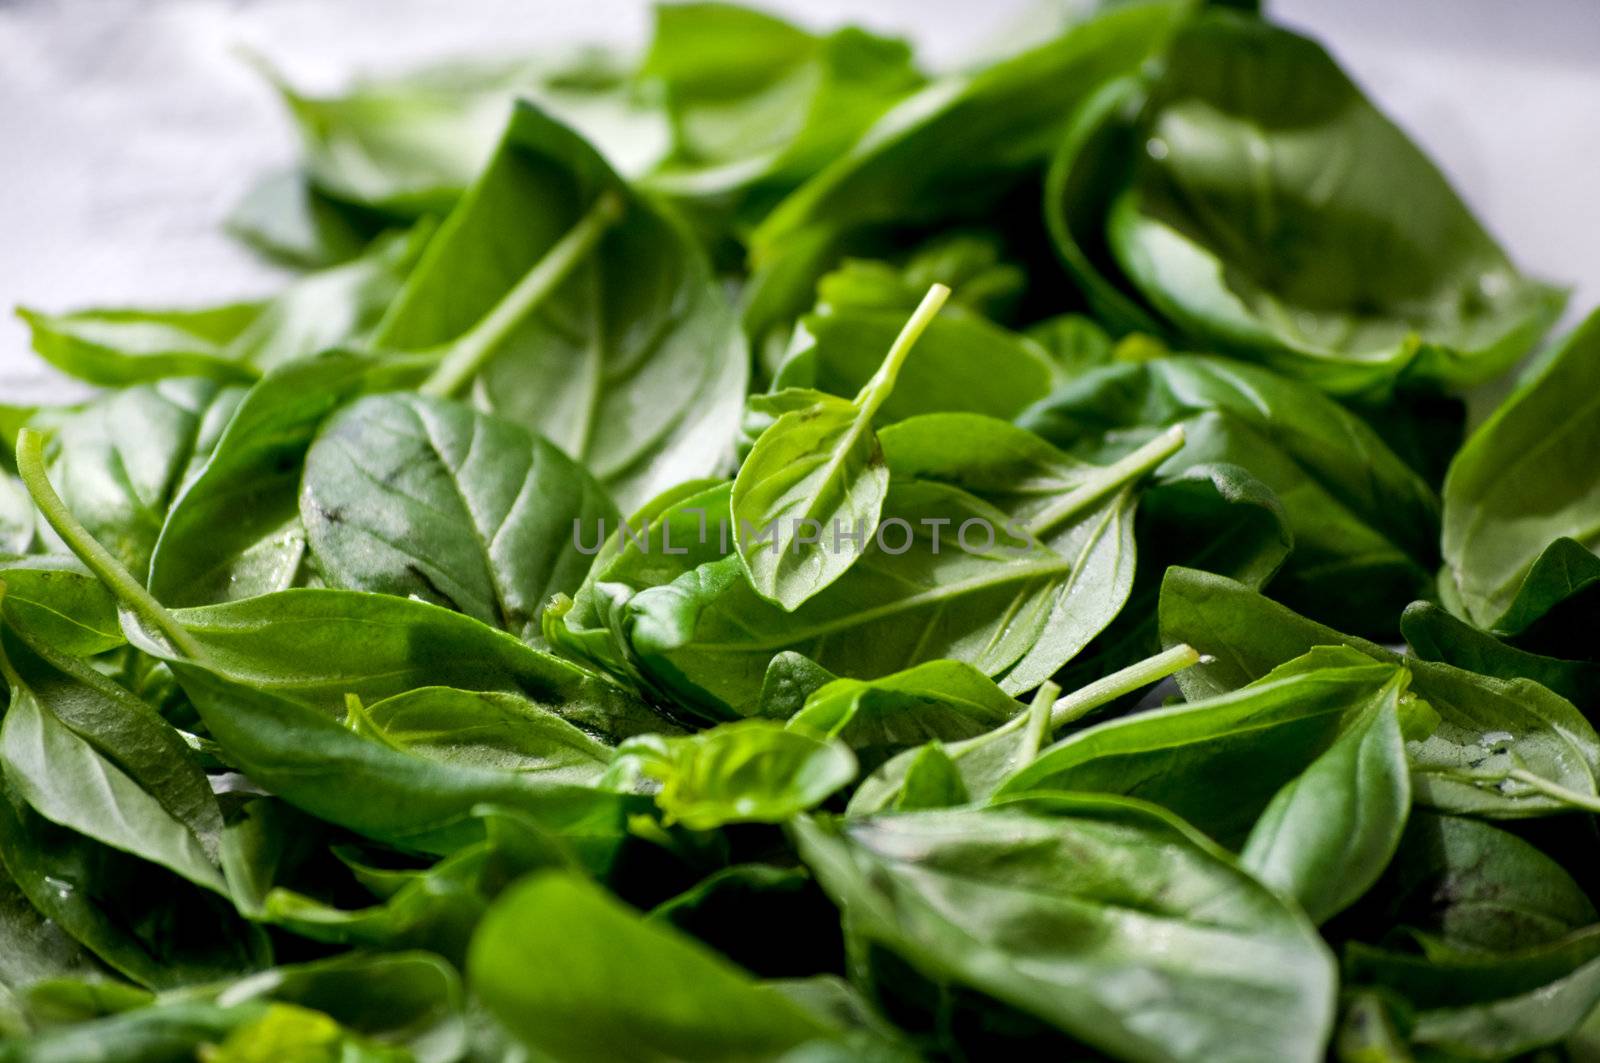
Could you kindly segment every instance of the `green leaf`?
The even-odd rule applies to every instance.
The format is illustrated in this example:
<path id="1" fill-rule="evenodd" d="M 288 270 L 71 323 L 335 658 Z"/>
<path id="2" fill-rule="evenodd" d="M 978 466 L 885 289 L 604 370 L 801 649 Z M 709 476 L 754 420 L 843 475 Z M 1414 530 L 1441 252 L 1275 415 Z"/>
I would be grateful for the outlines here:
<path id="1" fill-rule="evenodd" d="M 1575 1031 L 1600 1001 L 1600 936 L 1590 927 L 1548 944 L 1506 953 L 1439 951 L 1426 957 L 1387 952 L 1362 945 L 1352 945 L 1346 957 L 1347 977 L 1359 983 L 1374 984 L 1404 998 L 1416 1009 L 1410 1040 L 1420 1048 L 1448 1054 L 1452 1058 L 1494 1060 L 1509 1058 L 1554 1042 Z"/>
<path id="2" fill-rule="evenodd" d="M 273 593 L 226 604 L 179 610 L 173 615 L 205 653 L 207 667 L 233 682 L 288 696 L 332 716 L 343 712 L 347 694 L 370 703 L 428 685 L 519 694 L 596 734 L 624 736 L 664 727 L 661 720 L 624 690 L 577 665 L 532 648 L 513 637 L 457 613 L 422 602 L 362 592 L 305 588 Z M 130 632 L 144 651 L 172 660 L 172 649 L 148 632 L 134 627 Z"/>
<path id="3" fill-rule="evenodd" d="M 692 830 L 708 830 L 733 822 L 782 822 L 813 807 L 856 778 L 856 760 L 845 744 L 767 720 L 753 719 L 729 723 L 686 737 L 641 736 L 622 744 L 602 785 L 625 792 L 651 792 L 667 823 L 680 822 Z"/>
<path id="4" fill-rule="evenodd" d="M 811 693 L 800 710 L 789 719 L 789 728 L 836 737 L 852 748 L 868 771 L 896 754 L 931 741 L 948 742 L 975 737 L 1007 722 L 1023 710 L 1020 705 L 978 669 L 960 661 L 931 661 L 872 680 L 835 679 Z"/>
<path id="5" fill-rule="evenodd" d="M 1160 436 L 1110 465 L 1099 466 L 1077 461 L 1025 430 L 999 421 L 968 414 L 937 414 L 913 418 L 885 429 L 881 436 L 887 460 L 897 476 L 955 486 L 992 505 L 1005 516 L 1005 534 L 1021 529 L 1070 564 L 1070 571 L 1044 596 L 1050 611 L 1038 639 L 998 678 L 1003 688 L 1014 694 L 1032 690 L 1074 657 L 1117 616 L 1131 592 L 1135 565 L 1133 526 L 1137 481 L 1185 445 L 1181 428 Z M 967 550 L 963 521 L 951 519 L 959 549 Z"/>
<path id="6" fill-rule="evenodd" d="M 98 309 L 51 315 L 19 307 L 17 313 L 29 327 L 34 350 L 55 368 L 94 385 L 125 386 L 166 377 L 205 376 L 225 381 L 250 380 L 253 373 L 227 354 L 230 345 L 261 313 L 262 303 L 237 303 L 194 310 Z"/>
<path id="7" fill-rule="evenodd" d="M 34 907 L 0 864 L 0 933 L 4 934 L 8 947 L 0 958 L 0 987 L 16 993 L 42 981 L 69 978 L 93 979 L 100 976 L 103 970 L 95 959 L 59 926 Z"/>
<path id="8" fill-rule="evenodd" d="M 739 557 L 705 563 L 667 582 L 635 592 L 621 608 L 617 626 L 638 665 L 654 683 L 711 716 L 748 715 L 757 708 L 767 664 L 780 651 L 800 652 L 835 674 L 861 679 L 884 675 L 931 659 L 962 659 L 990 675 L 1003 672 L 1038 641 L 1061 582 L 1072 569 L 1071 562 L 1040 545 L 1007 540 L 983 553 L 933 548 L 928 520 L 958 526 L 971 518 L 1003 531 L 1007 519 L 1000 511 L 953 487 L 910 482 L 890 485 L 881 526 L 888 551 L 872 544 L 840 580 L 791 614 L 765 601 L 751 588 Z M 887 537 L 904 533 L 908 546 Z"/>
<path id="9" fill-rule="evenodd" d="M 1359 90 L 1317 44 L 1250 16 L 1212 11 L 1180 30 L 1142 108 L 1126 185 L 1114 195 L 1100 223 L 1112 253 L 1139 295 L 1199 347 L 1235 352 L 1342 395 L 1385 388 L 1402 376 L 1436 384 L 1469 385 L 1497 376 L 1531 348 L 1560 311 L 1565 294 L 1520 275 L 1427 158 Z"/>
<path id="10" fill-rule="evenodd" d="M 1110 793 L 1136 798 L 1167 808 L 1228 847 L 1238 847 L 1277 793 L 1325 754 L 1365 714 L 1397 706 L 1410 677 L 1400 668 L 1374 661 L 1351 649 L 1328 647 L 1283 664 L 1259 680 L 1230 693 L 1171 707 L 1136 713 L 1077 732 L 1047 748 L 1000 787 L 999 795 L 1047 791 Z"/>
<path id="11" fill-rule="evenodd" d="M 350 955 L 267 971 L 240 981 L 222 981 L 162 997 L 149 1007 L 136 1008 L 92 1022 L 50 1031 L 28 1043 L 15 1058 L 30 1063 L 64 1060 L 114 1059 L 142 1063 L 200 1059 L 207 1063 L 253 1063 L 262 1056 L 213 1054 L 219 1041 L 239 1050 L 265 1048 L 269 1036 L 286 1036 L 295 1048 L 306 1048 L 304 1037 L 297 1042 L 292 1034 L 329 1029 L 310 1017 L 319 1012 L 345 1028 L 333 1056 L 266 1056 L 306 1063 L 382 1063 L 452 1063 L 466 1048 L 461 987 L 456 973 L 439 958 L 420 952 L 372 956 Z M 254 1042 L 239 1031 L 250 1031 Z"/>
<path id="12" fill-rule="evenodd" d="M 1195 465 L 1168 479 L 1157 474 L 1141 495 L 1133 529 L 1139 562 L 1126 604 L 1117 616 L 1057 678 L 1065 689 L 1078 688 L 1161 650 L 1156 616 L 1162 579 L 1167 569 L 1175 565 L 1220 573 L 1258 588 L 1273 577 L 1293 548 L 1293 535 L 1282 506 L 1272 491 L 1241 467 L 1226 463 Z"/>
<path id="13" fill-rule="evenodd" d="M 1584 647 L 1575 655 L 1591 659 L 1596 655 L 1580 639 L 1562 639 L 1564 622 L 1579 621 L 1595 609 L 1596 587 L 1600 585 L 1600 557 L 1577 540 L 1564 537 L 1552 541 L 1537 557 L 1519 586 L 1511 604 L 1496 622 L 1495 630 L 1516 639 L 1519 644 L 1531 648 L 1547 643 L 1575 644 Z"/>
<path id="14" fill-rule="evenodd" d="M 1185 646 L 1176 648 L 1130 664 L 1056 700 L 1060 690 L 1052 681 L 1040 686 L 1026 712 L 1019 712 L 986 732 L 945 744 L 939 740 L 899 753 L 861 783 L 848 805 L 850 815 L 863 815 L 932 799 L 936 794 L 964 795 L 963 800 L 987 800 L 1005 783 L 1033 761 L 1053 733 L 1105 705 L 1127 697 L 1195 663 L 1196 653 Z"/>
<path id="15" fill-rule="evenodd" d="M 270 947 L 263 933 L 240 919 L 231 902 L 160 867 L 56 825 L 34 811 L 8 783 L 0 797 L 0 855 L 8 874 L 35 909 L 116 971 L 141 985 L 161 989 L 233 977 L 259 970 L 270 962 Z"/>
<path id="16" fill-rule="evenodd" d="M 674 135 L 673 151 L 649 178 L 651 186 L 683 199 L 721 201 L 743 193 L 753 196 L 752 206 L 763 207 L 845 151 L 886 108 L 921 84 L 906 44 L 849 26 L 819 37 L 765 13 L 725 3 L 683 3 L 656 7 L 654 36 L 638 76 L 660 85 Z"/>
<path id="17" fill-rule="evenodd" d="M 889 424 L 919 414 L 958 410 L 1009 419 L 1049 393 L 1059 374 L 1043 349 L 1026 338 L 953 306 L 930 323 L 918 342 L 916 358 L 908 361 L 877 415 L 878 424 Z M 774 375 L 772 391 L 794 387 L 813 388 L 833 395 L 850 396 L 865 386 L 904 320 L 902 310 L 829 305 L 801 319 L 794 341 Z"/>
<path id="18" fill-rule="evenodd" d="M 338 1063 L 342 1060 L 356 1060 L 362 1063 L 400 1063 L 409 1056 L 399 1050 L 382 1048 L 346 1034 L 334 1020 L 321 1013 L 286 1004 L 271 1004 L 256 1018 L 238 1025 L 218 1044 L 201 1044 L 198 1057 L 202 1063 L 268 1063 L 275 1060 L 292 1059 L 306 1063 Z"/>
<path id="19" fill-rule="evenodd" d="M 50 440 L 50 476 L 65 503 L 82 525 L 140 580 L 149 572 L 152 554 L 171 505 L 194 468 L 206 458 L 239 396 L 231 389 L 222 391 L 215 382 L 194 378 L 163 381 L 107 393 L 62 419 Z"/>
<path id="20" fill-rule="evenodd" d="M 612 749 L 558 714 L 523 696 L 502 692 L 471 691 L 435 686 L 422 687 L 386 698 L 361 710 L 361 729 L 402 749 L 445 762 L 515 772 L 582 785 L 596 780 L 612 759 Z"/>
<path id="21" fill-rule="evenodd" d="M 151 563 L 150 589 L 161 601 L 172 606 L 202 605 L 245 598 L 289 588 L 302 581 L 306 546 L 297 506 L 304 457 L 323 419 L 344 403 L 362 392 L 415 383 L 421 378 L 415 362 L 381 362 L 356 355 L 335 353 L 291 364 L 269 374 L 242 396 L 205 463 L 195 472 L 164 518 Z"/>
<path id="22" fill-rule="evenodd" d="M 340 201 L 405 216 L 447 211 L 488 162 L 515 99 L 528 98 L 585 131 L 627 172 L 639 173 L 666 150 L 666 130 L 661 118 L 635 100 L 616 58 L 598 50 L 587 50 L 562 61 L 529 57 L 501 60 L 439 63 L 396 76 L 359 81 L 341 96 L 312 97 L 294 90 L 257 60 L 280 93 L 300 133 L 305 169 L 315 187 Z"/>
<path id="23" fill-rule="evenodd" d="M 1183 426 L 1187 445 L 1158 471 L 1169 478 L 1206 464 L 1224 463 L 1241 467 L 1267 487 L 1281 505 L 1296 547 L 1267 591 L 1293 608 L 1335 626 L 1378 637 L 1391 637 L 1399 610 L 1430 588 L 1437 563 L 1438 498 L 1423 480 L 1399 460 L 1366 424 L 1311 387 L 1258 368 L 1221 359 L 1186 355 L 1096 368 L 1070 382 L 1019 417 L 1019 423 L 1080 458 L 1104 463 L 1159 429 Z"/>
<path id="24" fill-rule="evenodd" d="M 646 922 L 598 890 L 575 878 L 547 873 L 511 890 L 491 909 L 475 937 L 468 963 L 469 984 L 486 1005 L 526 1046 L 553 1060 L 580 1061 L 603 1058 L 639 1060 L 741 1060 L 777 1058 L 807 1042 L 831 1039 L 835 1031 L 770 987 L 762 986 L 713 953 L 660 924 Z"/>
<path id="25" fill-rule="evenodd" d="M 8 622 L 34 639 L 66 654 L 90 656 L 116 648 L 124 643 L 117 612 L 117 603 L 108 590 L 73 557 L 58 555 L 34 555 L 14 560 L 0 560 L 0 605 Z"/>
<path id="26" fill-rule="evenodd" d="M 1052 41 L 978 71 L 940 78 L 891 109 L 848 151 L 779 204 L 751 235 L 754 273 L 745 319 L 746 328 L 757 340 L 809 307 L 816 280 L 833 266 L 847 239 L 880 227 L 929 226 L 988 215 L 1034 173 L 1055 146 L 1072 107 L 1104 81 L 1136 69 L 1159 48 L 1192 6 L 1178 0 L 1119 4 L 1073 26 Z"/>
<path id="27" fill-rule="evenodd" d="M 228 358 L 251 369 L 256 377 L 337 346 L 364 346 L 434 233 L 432 224 L 419 224 L 408 232 L 379 237 L 358 259 L 298 278 L 262 307 L 261 312 L 229 345 L 224 353 Z"/>
<path id="28" fill-rule="evenodd" d="M 19 554 L 28 552 L 34 540 L 36 521 L 34 509 L 25 489 L 10 473 L 0 469 L 0 553 Z"/>
<path id="29" fill-rule="evenodd" d="M 148 704 L 85 663 L 37 640 L 35 631 L 25 631 L 0 635 L 4 648 L 0 662 L 11 687 L 13 702 L 0 732 L 0 759 L 7 763 L 7 778 L 37 809 L 56 822 L 71 826 L 63 816 L 98 820 L 102 834 L 78 825 L 77 829 L 115 847 L 145 827 L 171 840 L 170 854 L 201 875 L 196 884 L 213 885 L 216 881 L 209 864 L 216 857 L 223 819 L 210 784 L 183 737 Z M 120 801 L 143 810 L 123 824 L 114 802 Z M 104 809 L 95 805 L 101 799 L 114 803 Z M 54 816 L 41 798 L 60 811 Z"/>
<path id="30" fill-rule="evenodd" d="M 1321 1060 L 1331 1024 L 1335 978 L 1331 956 L 1302 916 L 1235 866 L 1232 861 L 1175 819 L 1143 803 L 1102 797 L 1060 795 L 981 808 L 888 814 L 827 825 L 801 817 L 790 828 L 803 857 L 844 913 L 852 934 L 895 953 L 930 978 L 975 989 L 1030 1014 L 1099 1051 L 1135 1060 L 1226 1059 Z"/>
<path id="31" fill-rule="evenodd" d="M 32 332 L 34 349 L 56 368 L 95 385 L 122 387 L 173 377 L 207 377 L 223 383 L 247 383 L 288 362 L 364 338 L 393 299 L 431 230 L 421 225 L 413 232 L 378 239 L 368 252 L 353 261 L 298 278 L 271 300 L 190 310 L 98 309 L 53 316 L 19 309 Z"/>
<path id="32" fill-rule="evenodd" d="M 384 226 L 384 219 L 334 199 L 316 189 L 302 169 L 290 168 L 261 175 L 232 209 L 224 222 L 227 233 L 266 257 L 295 268 L 314 269 L 341 264 L 359 255 L 372 236 Z"/>
<path id="33" fill-rule="evenodd" d="M 332 415 L 307 452 L 298 505 L 321 577 L 333 586 L 412 597 L 451 608 L 524 638 L 539 633 L 539 613 L 551 594 L 575 592 L 589 564 L 576 548 L 573 536 L 618 520 L 615 508 L 590 476 L 553 446 L 516 425 L 434 397 L 390 394 L 364 398 Z"/>
<path id="34" fill-rule="evenodd" d="M 1361 909 L 1380 926 L 1397 926 L 1436 939 L 1456 949 L 1505 952 L 1545 945 L 1597 922 L 1597 910 L 1584 891 L 1556 861 L 1525 840 L 1505 830 L 1474 819 L 1436 814 L 1420 809 L 1412 814 L 1392 865 Z"/>
<path id="35" fill-rule="evenodd" d="M 1408 744 L 1416 801 L 1442 811 L 1507 818 L 1547 814 L 1570 807 L 1564 799 L 1510 778 L 1512 770 L 1525 770 L 1548 783 L 1580 795 L 1594 795 L 1600 743 L 1592 727 L 1570 703 L 1527 680 L 1504 682 L 1445 665 L 1401 657 L 1379 646 L 1314 623 L 1227 578 L 1175 568 L 1166 575 L 1159 611 L 1162 642 L 1189 644 L 1211 659 L 1183 673 L 1178 682 L 1188 698 L 1200 698 L 1236 689 L 1316 646 L 1343 645 L 1383 662 L 1403 663 L 1412 676 L 1412 691 L 1439 714 L 1440 725 L 1425 739 Z"/>
<path id="36" fill-rule="evenodd" d="M 483 821 L 485 837 L 422 869 L 397 871 L 360 864 L 343 846 L 333 852 L 375 900 L 363 905 L 347 902 L 333 889 L 327 898 L 297 891 L 305 872 L 301 867 L 266 866 L 297 845 L 304 847 L 304 833 L 315 822 L 268 798 L 252 801 L 243 816 L 230 825 L 224 862 L 240 908 L 252 918 L 317 941 L 382 949 L 422 948 L 442 955 L 457 965 L 463 962 L 470 937 L 490 902 L 509 880 L 536 869 L 573 866 L 569 855 L 556 837 L 545 833 L 528 818 L 502 809 L 479 808 L 474 813 Z"/>
<path id="37" fill-rule="evenodd" d="M 1431 603 L 1417 602 L 1407 608 L 1401 619 L 1402 632 L 1413 654 L 1425 660 L 1445 662 L 1455 667 L 1504 680 L 1529 679 L 1568 700 L 1587 715 L 1600 708 L 1600 661 L 1570 660 L 1528 652 L 1480 630 Z"/>
<path id="38" fill-rule="evenodd" d="M 625 213 L 571 277 L 526 316 L 495 328 L 489 360 L 473 387 L 476 404 L 538 432 L 587 466 L 626 510 L 680 481 L 716 471 L 730 449 L 748 372 L 747 357 L 735 321 L 700 252 L 679 225 L 646 199 L 633 194 L 587 142 L 531 105 L 520 103 L 486 169 L 445 223 L 380 327 L 374 342 L 388 349 L 441 351 L 463 340 L 607 192 L 621 197 Z"/>
<path id="39" fill-rule="evenodd" d="M 1411 802 L 1410 780 L 1397 697 L 1370 704 L 1312 764 L 1279 791 L 1254 825 L 1241 853 L 1241 864 L 1264 883 L 1295 899 L 1314 922 L 1323 923 L 1361 897 L 1383 873 L 1401 840 Z"/>
<path id="40" fill-rule="evenodd" d="M 936 284 L 896 337 L 880 365 L 852 401 L 819 395 L 813 404 L 783 413 L 762 433 L 741 466 L 732 488 L 731 510 L 737 550 L 757 594 L 791 612 L 843 575 L 864 548 L 843 549 L 839 537 L 848 533 L 868 539 L 876 533 L 890 474 L 871 422 L 890 395 L 911 349 L 948 297 L 950 290 Z"/>
<path id="41" fill-rule="evenodd" d="M 1600 315 L 1592 315 L 1569 336 L 1541 369 L 1478 429 L 1453 459 L 1444 488 L 1445 509 L 1443 547 L 1448 574 L 1468 618 L 1483 628 L 1510 628 L 1508 613 L 1539 558 L 1554 539 L 1569 538 L 1593 553 L 1600 545 L 1600 509 L 1589 486 L 1593 478 L 1593 456 L 1600 444 L 1600 407 L 1589 395 L 1591 382 L 1600 371 Z"/>
<path id="42" fill-rule="evenodd" d="M 175 663 L 172 668 L 218 746 L 252 779 L 297 808 L 373 839 L 442 856 L 482 838 L 483 826 L 470 815 L 478 804 L 492 804 L 523 812 L 554 834 L 565 836 L 592 867 L 608 867 L 622 839 L 628 801 L 623 797 L 535 775 L 433 759 L 354 733 L 328 715 L 302 703 L 218 677 L 195 666 Z"/>

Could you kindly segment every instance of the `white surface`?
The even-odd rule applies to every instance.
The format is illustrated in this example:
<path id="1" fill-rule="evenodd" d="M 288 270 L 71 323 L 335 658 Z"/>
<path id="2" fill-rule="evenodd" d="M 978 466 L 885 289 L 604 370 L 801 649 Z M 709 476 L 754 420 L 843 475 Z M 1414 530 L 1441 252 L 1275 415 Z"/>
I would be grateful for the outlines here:
<path id="1" fill-rule="evenodd" d="M 267 90 L 232 52 L 242 43 L 273 59 L 297 83 L 331 89 L 353 70 L 389 71 L 448 54 L 554 48 L 577 40 L 642 41 L 649 19 L 646 0 L 345 0 L 76 0 L 0 0 L 0 309 L 19 302 L 52 311 L 95 305 L 196 305 L 271 291 L 279 275 L 222 234 L 218 224 L 257 172 L 293 158 L 291 132 Z M 1277 19 L 1320 38 L 1385 109 L 1431 152 L 1523 268 L 1576 287 L 1569 319 L 1600 301 L 1600 2 L 1583 0 L 1282 0 L 1270 5 Z M 1027 7 L 1027 0 L 772 0 L 766 6 L 819 27 L 851 20 L 912 37 L 929 65 L 954 64 Z M 63 393 L 61 384 L 27 352 L 25 330 L 7 313 L 0 321 L 0 401 L 29 401 Z"/>

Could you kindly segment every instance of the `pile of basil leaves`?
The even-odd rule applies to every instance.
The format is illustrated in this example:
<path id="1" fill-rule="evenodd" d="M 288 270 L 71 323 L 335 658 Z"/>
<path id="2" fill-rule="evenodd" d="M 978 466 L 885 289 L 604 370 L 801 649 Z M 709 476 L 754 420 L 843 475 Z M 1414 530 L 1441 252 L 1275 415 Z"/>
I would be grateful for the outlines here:
<path id="1" fill-rule="evenodd" d="M 40 357 L 97 390 L 75 406 L 0 409 L 0 866 L 0 1059 L 21 1061 L 956 1060 L 1031 1058 L 1222 1061 L 1592 1059 L 1600 1052 L 1600 735 L 1600 318 L 1543 347 L 1564 294 L 1519 272 L 1429 161 L 1316 44 L 1246 11 L 1185 0 L 1126 0 L 1042 18 L 970 69 L 930 75 L 901 42 L 851 28 L 820 34 L 720 2 L 661 7 L 647 54 L 451 64 L 317 98 L 279 86 L 304 143 L 300 165 L 262 180 L 229 223 L 240 238 L 300 273 L 270 300 L 206 308 L 23 311 Z M 753 543 L 718 528 L 798 521 L 874 530 L 859 551 L 788 531 Z M 1030 530 L 1021 546 L 951 541 L 972 523 Z"/>

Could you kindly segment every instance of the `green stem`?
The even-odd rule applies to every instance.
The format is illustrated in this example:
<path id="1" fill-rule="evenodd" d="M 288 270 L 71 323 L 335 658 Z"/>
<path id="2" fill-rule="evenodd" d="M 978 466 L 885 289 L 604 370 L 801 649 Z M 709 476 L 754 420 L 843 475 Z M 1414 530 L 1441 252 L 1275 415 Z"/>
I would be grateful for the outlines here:
<path id="1" fill-rule="evenodd" d="M 950 287 L 935 282 L 931 287 L 893 342 L 884 361 L 854 399 L 854 404 L 860 409 L 860 421 L 869 421 L 890 395 L 900 370 L 915 344 L 942 307 L 951 293 Z"/>
<path id="2" fill-rule="evenodd" d="M 1183 447 L 1185 440 L 1184 428 L 1180 425 L 1174 426 L 1114 463 L 1099 470 L 1085 483 L 1070 492 L 1038 515 L 1029 529 L 1036 538 L 1043 539 L 1069 518 L 1106 495 L 1144 476 Z"/>
<path id="3" fill-rule="evenodd" d="M 1046 735 L 1119 697 L 1161 680 L 1202 660 L 1202 656 L 1190 646 L 1181 644 L 1102 678 L 1075 692 L 1057 700 L 1051 708 L 1048 720 L 1043 726 Z M 992 730 L 972 738 L 946 744 L 946 750 L 952 758 L 959 758 L 988 743 L 1035 724 L 1035 716 L 1031 707 Z"/>
<path id="4" fill-rule="evenodd" d="M 1036 691 L 1028 709 L 1026 729 L 1018 759 L 1019 767 L 1032 761 L 1050 734 L 1053 704 L 1060 695 L 1059 685 L 1047 679 Z"/>
<path id="5" fill-rule="evenodd" d="M 1051 711 L 1050 728 L 1054 730 L 1083 717 L 1093 710 L 1117 698 L 1163 679 L 1200 661 L 1201 656 L 1192 646 L 1181 644 L 1102 678 L 1058 700 Z"/>
<path id="6" fill-rule="evenodd" d="M 1513 768 L 1505 774 L 1507 778 L 1522 782 L 1547 795 L 1579 809 L 1594 813 L 1600 813 L 1600 797 L 1584 794 L 1550 781 L 1522 768 Z"/>
<path id="7" fill-rule="evenodd" d="M 94 538 L 72 514 L 48 479 L 43 452 L 44 436 L 36 430 L 23 428 L 16 439 L 16 461 L 19 474 L 35 505 L 56 533 L 95 576 L 132 612 L 160 631 L 179 652 L 195 661 L 205 657 L 201 646 L 165 607 L 160 604 L 110 552 Z"/>
<path id="8" fill-rule="evenodd" d="M 452 345 L 447 355 L 419 389 L 422 393 L 446 397 L 456 394 L 481 371 L 513 329 L 571 275 L 574 269 L 586 259 L 605 233 L 623 213 L 623 203 L 617 192 L 609 191 L 601 195 L 589 211 L 527 271 L 520 281 L 470 330 Z"/>

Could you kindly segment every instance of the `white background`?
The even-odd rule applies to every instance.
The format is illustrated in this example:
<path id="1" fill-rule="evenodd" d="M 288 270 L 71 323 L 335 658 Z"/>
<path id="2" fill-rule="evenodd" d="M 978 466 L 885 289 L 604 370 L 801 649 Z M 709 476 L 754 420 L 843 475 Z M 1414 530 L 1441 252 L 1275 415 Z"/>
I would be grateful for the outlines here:
<path id="1" fill-rule="evenodd" d="M 454 53 L 539 51 L 586 39 L 636 44 L 647 37 L 650 10 L 645 0 L 64 0 L 0 0 L 0 312 L 0 401 L 33 401 L 70 393 L 26 350 L 26 332 L 8 311 L 16 302 L 52 311 L 95 305 L 197 305 L 271 291 L 280 276 L 220 232 L 219 223 L 257 172 L 293 158 L 293 134 L 271 95 L 232 50 L 242 44 L 265 54 L 299 85 L 331 90 L 353 71 L 386 71 Z M 1600 302 L 1600 0 L 1268 0 L 1275 19 L 1320 38 L 1373 97 L 1434 156 L 1523 268 L 1575 288 L 1568 321 Z M 953 66 L 1028 7 L 1028 0 L 768 0 L 764 6 L 819 28 L 849 20 L 912 38 L 930 68 Z"/>

